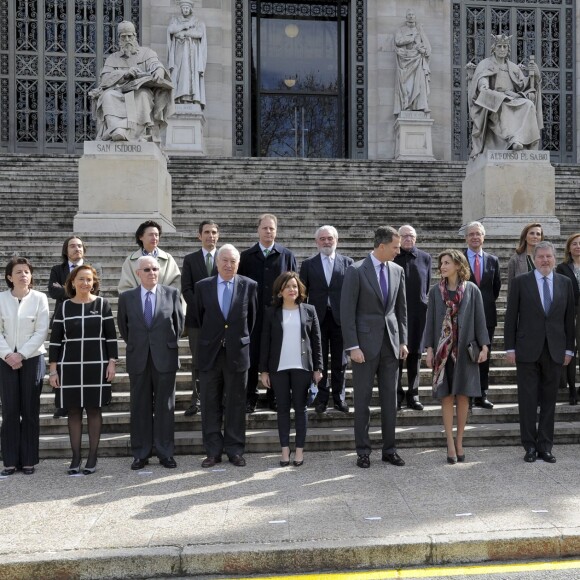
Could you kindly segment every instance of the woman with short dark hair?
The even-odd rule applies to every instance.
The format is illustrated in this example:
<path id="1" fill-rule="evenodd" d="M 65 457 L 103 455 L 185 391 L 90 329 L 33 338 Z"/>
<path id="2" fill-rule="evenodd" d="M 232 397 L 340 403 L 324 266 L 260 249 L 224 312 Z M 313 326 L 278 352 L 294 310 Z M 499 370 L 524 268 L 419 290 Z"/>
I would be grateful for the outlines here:
<path id="1" fill-rule="evenodd" d="M 43 293 L 33 290 L 33 267 L 27 258 L 15 257 L 8 262 L 5 272 L 5 279 L 9 289 L 0 294 L 0 397 L 2 404 L 1 446 L 4 466 L 1 476 L 12 476 L 20 467 L 25 475 L 32 475 L 39 460 L 39 425 L 40 397 L 45 369 L 44 352 L 44 342 L 48 334 L 49 320 L 49 311 L 47 298 Z"/>
<path id="2" fill-rule="evenodd" d="M 290 432 L 290 409 L 294 407 L 296 428 L 296 445 L 294 466 L 302 466 L 307 426 L 307 397 L 309 388 L 312 382 L 319 383 L 323 369 L 320 327 L 314 306 L 306 304 L 306 289 L 296 272 L 286 272 L 277 277 L 273 285 L 273 305 L 265 310 L 261 341 L 260 360 L 261 382 L 267 388 L 273 388 L 276 396 L 279 438 L 282 450 L 281 454 L 280 465 L 284 467 L 290 464 L 289 436 Z"/>

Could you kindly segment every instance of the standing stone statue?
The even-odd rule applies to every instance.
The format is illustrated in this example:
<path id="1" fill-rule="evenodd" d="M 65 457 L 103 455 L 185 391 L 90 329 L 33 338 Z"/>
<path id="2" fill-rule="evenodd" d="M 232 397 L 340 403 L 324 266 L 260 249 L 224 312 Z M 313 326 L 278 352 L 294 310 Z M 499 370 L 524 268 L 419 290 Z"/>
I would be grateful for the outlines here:
<path id="1" fill-rule="evenodd" d="M 511 36 L 501 35 L 493 35 L 492 56 L 481 61 L 476 67 L 468 87 L 468 99 L 470 116 L 472 120 L 472 145 L 471 158 L 475 158 L 481 153 L 487 150 L 507 150 L 538 149 L 540 141 L 540 131 L 543 127 L 541 97 L 541 81 L 539 68 L 531 57 L 528 68 L 530 76 L 525 76 L 519 66 L 509 60 Z"/>
<path id="2" fill-rule="evenodd" d="M 118 33 L 120 50 L 107 57 L 101 73 L 99 86 L 91 92 L 93 113 L 97 123 L 97 140 L 130 141 L 159 141 L 159 129 L 166 124 L 167 117 L 173 113 L 173 102 L 171 77 L 153 50 L 139 46 L 134 25 L 130 22 L 124 21 L 118 24 Z"/>
<path id="3" fill-rule="evenodd" d="M 207 59 L 207 41 L 205 24 L 193 15 L 193 0 L 177 0 L 181 10 L 181 15 L 173 18 L 170 23 L 167 30 L 168 54 L 168 60 L 171 77 L 175 87 L 174 99 L 176 104 L 197 103 L 203 109 L 206 103 L 205 98 L 205 86 L 204 75 Z"/>
<path id="4" fill-rule="evenodd" d="M 398 115 L 402 111 L 422 111 L 426 113 L 430 111 L 428 103 L 430 76 L 429 60 L 431 52 L 431 45 L 421 25 L 416 23 L 415 11 L 409 8 L 406 13 L 406 24 L 397 30 L 395 37 L 395 50 L 397 57 L 397 79 L 395 91 L 395 99 L 394 114 Z"/>

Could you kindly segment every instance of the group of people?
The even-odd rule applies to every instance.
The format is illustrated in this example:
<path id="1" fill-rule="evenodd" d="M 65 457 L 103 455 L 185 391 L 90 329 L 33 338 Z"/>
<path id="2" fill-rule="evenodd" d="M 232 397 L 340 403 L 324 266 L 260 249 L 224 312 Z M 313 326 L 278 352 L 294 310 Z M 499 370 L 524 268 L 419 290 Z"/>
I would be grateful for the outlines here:
<path id="1" fill-rule="evenodd" d="M 126 345 L 126 367 L 130 381 L 130 432 L 133 470 L 143 469 L 155 452 L 162 466 L 175 469 L 174 448 L 175 378 L 179 366 L 178 343 L 185 330 L 192 353 L 192 399 L 185 415 L 201 414 L 205 469 L 217 465 L 225 454 L 235 467 L 245 466 L 246 415 L 256 410 L 258 381 L 268 390 L 267 405 L 277 412 L 282 466 L 303 466 L 307 431 L 308 393 L 318 390 L 313 403 L 316 413 L 325 413 L 329 404 L 342 413 L 350 412 L 345 397 L 345 370 L 350 358 L 353 375 L 355 441 L 358 467 L 370 468 L 370 405 L 376 378 L 378 386 L 382 434 L 382 460 L 400 467 L 406 463 L 395 448 L 395 418 L 404 401 L 411 410 L 424 410 L 419 397 L 419 371 L 423 352 L 432 374 L 432 393 L 441 403 L 449 464 L 465 461 L 463 435 L 471 405 L 494 409 L 489 397 L 489 358 L 497 321 L 496 301 L 502 285 L 498 258 L 484 251 L 485 229 L 479 221 L 468 224 L 465 231 L 466 249 L 446 249 L 436 257 L 440 281 L 431 285 L 432 256 L 417 247 L 417 233 L 411 225 L 377 228 L 370 255 L 357 262 L 337 252 L 338 232 L 332 225 L 321 226 L 314 235 L 318 253 L 298 266 L 293 253 L 276 242 L 277 218 L 265 213 L 258 218 L 258 242 L 242 253 L 228 243 L 218 249 L 219 227 L 213 220 L 204 220 L 197 231 L 202 248 L 185 256 L 181 271 L 172 256 L 159 248 L 161 225 L 153 221 L 143 222 L 135 234 L 138 250 L 126 258 L 119 283 L 117 327 Z M 45 341 L 50 330 L 48 382 L 55 392 L 56 416 L 67 416 L 72 454 L 68 474 L 96 472 L 103 406 L 109 405 L 118 356 L 117 338 L 111 305 L 99 293 L 99 271 L 86 262 L 86 246 L 78 236 L 70 236 L 62 246 L 62 263 L 52 268 L 47 292 L 56 302 L 51 321 L 46 294 L 33 289 L 33 265 L 24 257 L 11 258 L 5 271 L 8 290 L 0 294 L 0 394 L 2 405 L 1 443 L 5 477 L 19 470 L 32 475 L 38 462 L 40 394 L 45 373 Z M 569 385 L 571 404 L 576 404 L 575 345 L 580 324 L 575 324 L 580 293 L 580 233 L 568 237 L 564 262 L 556 269 L 554 245 L 543 240 L 542 224 L 531 223 L 523 229 L 516 252 L 508 264 L 508 302 L 505 320 L 506 359 L 517 367 L 521 435 L 526 461 L 556 462 L 552 451 L 557 387 Z M 89 448 L 84 466 L 81 450 L 83 409 L 87 416 Z M 289 441 L 293 408 L 296 433 L 293 459 Z M 401 378 L 406 365 L 408 386 L 405 394 Z M 453 434 L 455 404 L 458 428 Z M 541 412 L 536 426 L 537 404 Z"/>

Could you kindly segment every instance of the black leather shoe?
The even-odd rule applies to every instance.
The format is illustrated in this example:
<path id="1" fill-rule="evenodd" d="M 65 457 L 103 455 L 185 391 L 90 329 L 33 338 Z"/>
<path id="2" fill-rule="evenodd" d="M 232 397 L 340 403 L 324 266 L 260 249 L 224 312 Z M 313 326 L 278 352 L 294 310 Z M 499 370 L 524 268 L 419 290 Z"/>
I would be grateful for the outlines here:
<path id="1" fill-rule="evenodd" d="M 199 407 L 195 404 L 193 404 L 184 412 L 184 416 L 188 417 L 196 415 L 199 411 Z"/>
<path id="2" fill-rule="evenodd" d="M 358 455 L 357 458 L 356 465 L 361 468 L 369 468 L 370 466 L 370 459 L 369 455 L 363 454 L 362 455 Z"/>
<path id="3" fill-rule="evenodd" d="M 550 452 L 538 452 L 538 458 L 541 459 L 546 462 L 551 463 L 555 463 L 556 459 L 554 455 Z"/>
<path id="4" fill-rule="evenodd" d="M 245 458 L 241 455 L 235 455 L 229 458 L 230 463 L 237 467 L 241 467 L 246 466 L 246 462 Z"/>
<path id="5" fill-rule="evenodd" d="M 254 413 L 256 408 L 255 404 L 249 403 L 247 403 L 246 408 L 246 413 L 249 414 Z"/>
<path id="6" fill-rule="evenodd" d="M 474 406 L 481 408 L 488 409 L 493 409 L 494 407 L 493 403 L 490 401 L 485 397 L 479 397 L 474 399 Z"/>
<path id="7" fill-rule="evenodd" d="M 214 467 L 217 463 L 221 463 L 222 459 L 221 455 L 219 456 L 209 456 L 204 459 L 201 465 L 202 468 L 210 468 Z"/>
<path id="8" fill-rule="evenodd" d="M 526 453 L 524 457 L 524 461 L 529 463 L 537 461 L 536 460 L 536 449 L 532 447 L 532 448 L 527 449 Z"/>
<path id="9" fill-rule="evenodd" d="M 65 409 L 61 408 L 57 408 L 54 414 L 53 413 L 53 418 L 57 419 L 58 418 L 66 418 L 68 414 L 68 413 Z"/>
<path id="10" fill-rule="evenodd" d="M 405 461 L 398 455 L 399 454 L 395 452 L 393 453 L 382 454 L 382 461 L 387 462 L 393 465 L 398 466 L 403 466 L 405 465 Z"/>
<path id="11" fill-rule="evenodd" d="M 397 404 L 397 411 L 400 411 L 402 408 L 402 404 L 403 403 L 399 402 Z"/>
<path id="12" fill-rule="evenodd" d="M 10 467 L 12 468 L 7 468 L 3 469 L 0 475 L 4 477 L 10 476 L 16 473 L 16 467 Z"/>
<path id="13" fill-rule="evenodd" d="M 268 404 L 268 408 L 273 411 L 276 412 L 277 412 L 277 408 L 278 409 L 276 401 L 270 401 Z"/>
<path id="14" fill-rule="evenodd" d="M 33 466 L 31 467 L 23 467 L 22 469 L 22 473 L 25 475 L 31 475 L 35 473 L 35 467 Z M 555 459 L 554 460 L 555 462 Z"/>
<path id="15" fill-rule="evenodd" d="M 578 404 L 577 398 L 575 390 L 574 389 L 574 393 L 570 392 L 569 399 L 569 404 L 572 406 L 574 406 Z"/>
<path id="16" fill-rule="evenodd" d="M 418 401 L 414 400 L 408 403 L 407 402 L 407 407 L 414 410 L 421 411 L 425 408 L 424 407 L 423 404 Z"/>
<path id="17" fill-rule="evenodd" d="M 150 462 L 146 459 L 141 459 L 135 458 L 132 463 L 131 466 L 131 470 L 139 470 L 144 468 Z"/>
<path id="18" fill-rule="evenodd" d="M 338 402 L 340 403 L 335 403 L 334 406 L 335 409 L 339 411 L 344 413 L 348 413 L 349 411 L 349 406 L 343 401 Z"/>
<path id="19" fill-rule="evenodd" d="M 160 457 L 159 462 L 163 467 L 167 468 L 172 469 L 177 467 L 177 464 L 173 457 L 164 457 L 166 458 L 161 458 Z"/>
<path id="20" fill-rule="evenodd" d="M 318 414 L 324 414 L 327 410 L 327 404 L 325 403 L 317 403 L 315 406 L 315 412 Z"/>

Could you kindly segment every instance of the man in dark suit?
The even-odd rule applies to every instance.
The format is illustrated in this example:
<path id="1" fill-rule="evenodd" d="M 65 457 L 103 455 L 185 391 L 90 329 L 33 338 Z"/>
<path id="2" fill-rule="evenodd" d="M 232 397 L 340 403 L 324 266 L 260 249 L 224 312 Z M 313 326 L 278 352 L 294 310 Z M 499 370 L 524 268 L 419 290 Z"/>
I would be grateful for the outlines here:
<path id="1" fill-rule="evenodd" d="M 126 345 L 126 365 L 130 380 L 130 431 L 132 452 L 134 459 L 130 469 L 141 470 L 148 462 L 154 445 L 160 463 L 167 468 L 175 468 L 174 451 L 174 413 L 176 372 L 179 368 L 178 342 L 183 330 L 184 322 L 179 291 L 175 288 L 158 284 L 159 264 L 153 256 L 143 256 L 138 259 L 136 273 L 140 281 L 140 286 L 120 294 L 118 306 L 118 329 Z"/>
<path id="2" fill-rule="evenodd" d="M 574 353 L 574 324 L 575 308 L 572 284 L 568 278 L 555 272 L 555 251 L 551 242 L 542 241 L 534 247 L 534 260 L 535 270 L 517 277 L 511 282 L 505 319 L 504 335 L 507 362 L 516 365 L 521 439 L 526 452 L 524 458 L 525 462 L 534 462 L 537 457 L 549 463 L 555 463 L 556 459 L 552 453 L 556 402 L 562 366 L 568 365 Z M 538 426 L 536 428 L 537 407 L 539 403 L 540 409 Z"/>
<path id="3" fill-rule="evenodd" d="M 253 280 L 236 274 L 239 266 L 240 254 L 232 244 L 225 244 L 218 252 L 217 259 L 218 275 L 202 280 L 195 285 L 194 323 L 199 330 L 198 339 L 198 350 L 200 377 L 200 396 L 202 411 L 202 428 L 203 442 L 207 455 L 201 466 L 207 469 L 222 461 L 222 452 L 225 451 L 233 465 L 241 467 L 247 465 L 243 456 L 245 449 L 245 413 L 247 372 L 250 365 L 250 337 L 257 317 L 257 284 Z M 224 427 L 222 434 L 222 420 Z"/>
<path id="4" fill-rule="evenodd" d="M 258 307 L 256 323 L 253 331 L 251 345 L 251 364 L 248 371 L 246 412 L 251 413 L 255 411 L 258 397 L 258 374 L 260 354 L 261 335 L 264 309 L 272 304 L 272 292 L 274 280 L 281 274 L 288 271 L 297 271 L 297 264 L 294 255 L 290 250 L 275 242 L 277 231 L 277 217 L 271 214 L 262 214 L 258 219 L 258 230 L 259 242 L 241 253 L 239 268 L 239 274 L 258 282 Z M 268 405 L 272 410 L 276 410 L 275 396 L 272 389 L 267 390 Z"/>
<path id="5" fill-rule="evenodd" d="M 398 232 L 401 238 L 401 252 L 395 257 L 394 262 L 403 268 L 405 276 L 407 315 L 408 341 L 407 347 L 409 352 L 406 361 L 402 359 L 399 362 L 399 373 L 397 391 L 397 408 L 401 409 L 402 401 L 406 398 L 407 407 L 416 410 L 424 410 L 419 398 L 419 391 L 421 358 L 424 347 L 423 336 L 426 322 L 427 304 L 427 297 L 431 283 L 431 274 L 432 260 L 429 254 L 417 248 L 416 243 L 416 230 L 410 225 L 404 225 L 399 228 Z M 405 362 L 407 368 L 407 380 L 408 388 L 406 396 L 402 385 L 402 373 Z"/>
<path id="6" fill-rule="evenodd" d="M 219 226 L 212 220 L 203 220 L 199 226 L 198 231 L 198 238 L 202 244 L 201 249 L 185 256 L 183 263 L 181 281 L 183 296 L 187 305 L 185 324 L 189 341 L 189 345 L 192 356 L 192 397 L 190 407 L 184 412 L 185 416 L 193 416 L 199 412 L 199 376 L 197 350 L 197 330 L 194 326 L 194 318 L 193 313 L 195 290 L 195 284 L 203 279 L 217 274 L 216 253 L 216 248 L 219 237 Z"/>
<path id="7" fill-rule="evenodd" d="M 61 252 L 62 262 L 52 267 L 49 278 L 48 287 L 48 295 L 55 300 L 54 310 L 50 322 L 51 328 L 54 316 L 59 305 L 67 298 L 64 287 L 65 282 L 69 274 L 74 268 L 83 264 L 84 256 L 86 252 L 86 248 L 83 242 L 79 237 L 72 235 L 64 241 Z M 67 411 L 61 408 L 57 408 L 52 418 L 62 418 L 67 416 Z"/>
<path id="8" fill-rule="evenodd" d="M 489 352 L 486 361 L 479 364 L 481 389 L 481 396 L 474 399 L 475 406 L 488 409 L 493 409 L 493 403 L 488 399 L 487 394 L 489 387 L 489 372 L 492 343 L 497 321 L 497 312 L 496 303 L 501 287 L 501 282 L 499 262 L 497 257 L 482 250 L 485 234 L 484 226 L 479 222 L 475 221 L 468 224 L 465 231 L 466 240 L 468 247 L 464 252 L 470 266 L 471 274 L 470 280 L 478 286 L 482 295 L 487 329 L 489 336 Z"/>
<path id="9" fill-rule="evenodd" d="M 353 264 L 353 260 L 336 252 L 338 237 L 337 231 L 333 226 L 325 225 L 316 230 L 315 239 L 320 253 L 302 262 L 299 276 L 306 287 L 309 303 L 315 307 L 320 325 L 323 362 L 323 376 L 318 385 L 319 392 L 314 403 L 316 413 L 324 413 L 327 408 L 330 390 L 328 382 L 329 354 L 331 367 L 331 385 L 335 409 L 348 414 L 349 408 L 345 401 L 345 373 L 347 361 L 343 345 L 340 317 L 340 298 L 346 269 Z"/>
<path id="10" fill-rule="evenodd" d="M 400 250 L 400 236 L 394 228 L 384 225 L 375 231 L 374 248 L 368 257 L 354 264 L 347 269 L 343 285 L 341 300 L 341 322 L 345 349 L 349 351 L 352 362 L 355 410 L 355 439 L 357 454 L 357 466 L 364 468 L 370 467 L 371 442 L 369 437 L 370 407 L 375 375 L 377 379 L 381 408 L 382 446 L 382 460 L 397 466 L 403 466 L 406 462 L 398 455 L 395 445 L 395 428 L 397 409 L 396 393 L 400 360 L 407 357 L 407 316 L 405 292 L 405 278 L 403 269 L 392 262 Z"/>

